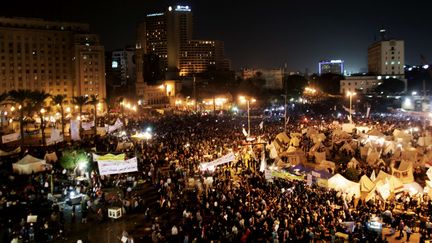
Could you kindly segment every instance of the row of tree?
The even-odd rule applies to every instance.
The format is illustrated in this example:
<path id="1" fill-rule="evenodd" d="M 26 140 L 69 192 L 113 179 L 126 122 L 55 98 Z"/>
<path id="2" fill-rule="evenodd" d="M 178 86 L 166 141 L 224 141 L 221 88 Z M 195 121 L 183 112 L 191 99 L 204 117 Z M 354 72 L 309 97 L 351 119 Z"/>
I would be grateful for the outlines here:
<path id="1" fill-rule="evenodd" d="M 31 117 L 35 114 L 39 115 L 41 123 L 40 126 L 42 137 L 42 142 L 44 146 L 46 146 L 44 112 L 51 112 L 50 106 L 47 106 L 47 102 L 50 101 L 52 105 L 58 106 L 61 114 L 61 121 L 62 133 L 64 136 L 65 124 L 64 106 L 67 97 L 64 95 L 58 95 L 52 96 L 44 91 L 35 90 L 35 91 L 20 89 L 18 90 L 12 90 L 6 93 L 0 94 L 0 103 L 4 105 L 11 104 L 18 108 L 18 113 L 21 146 L 24 146 L 24 135 L 25 117 Z M 77 96 L 72 98 L 72 104 L 78 106 L 79 110 L 80 131 L 82 124 L 82 119 L 83 107 L 86 105 L 92 105 L 94 114 L 93 113 L 95 123 L 94 132 L 96 135 L 97 113 L 97 107 L 99 100 L 96 95 L 91 95 L 89 96 Z"/>

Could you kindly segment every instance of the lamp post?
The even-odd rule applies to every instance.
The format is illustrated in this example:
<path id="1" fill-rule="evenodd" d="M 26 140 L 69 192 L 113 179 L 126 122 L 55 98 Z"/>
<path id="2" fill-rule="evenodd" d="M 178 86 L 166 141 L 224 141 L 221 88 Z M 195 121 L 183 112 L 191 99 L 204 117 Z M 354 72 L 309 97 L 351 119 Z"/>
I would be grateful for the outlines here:
<path id="1" fill-rule="evenodd" d="M 248 104 L 247 105 L 247 111 L 248 127 L 248 137 L 250 137 L 250 105 L 251 101 L 252 103 L 256 102 L 256 99 L 249 97 L 244 96 L 240 96 L 239 98 L 240 102 Z"/>
<path id="2" fill-rule="evenodd" d="M 287 94 L 284 94 L 280 96 L 284 97 L 284 132 L 286 132 L 287 118 Z"/>
<path id="3" fill-rule="evenodd" d="M 349 91 L 348 90 L 347 95 L 349 98 L 349 113 L 350 123 L 353 123 L 352 116 L 352 97 L 356 95 L 356 93 L 354 92 Z"/>

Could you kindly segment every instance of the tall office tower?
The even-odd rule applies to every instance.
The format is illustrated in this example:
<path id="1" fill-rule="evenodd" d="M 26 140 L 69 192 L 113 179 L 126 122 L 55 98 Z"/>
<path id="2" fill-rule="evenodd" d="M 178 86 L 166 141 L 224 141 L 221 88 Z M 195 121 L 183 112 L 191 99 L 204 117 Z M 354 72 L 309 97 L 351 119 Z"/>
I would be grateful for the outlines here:
<path id="1" fill-rule="evenodd" d="M 0 20 L 0 92 L 5 92 L 16 89 L 44 90 L 52 95 L 63 94 L 69 97 L 83 95 L 97 94 L 101 99 L 106 96 L 105 85 L 104 48 L 100 43 L 97 35 L 89 34 L 89 24 L 58 22 L 29 18 L 2 18 Z"/>
<path id="2" fill-rule="evenodd" d="M 191 40 L 181 47 L 180 62 L 180 76 L 187 76 L 191 74 L 204 72 L 210 68 L 217 70 L 229 70 L 230 66 L 229 62 L 224 56 L 224 42 L 220 41 L 210 40 Z"/>
<path id="3" fill-rule="evenodd" d="M 404 78 L 404 40 L 388 39 L 385 34 L 386 32 L 385 28 L 380 30 L 381 36 L 381 40 L 378 41 L 372 44 L 368 47 L 368 71 L 377 75 L 381 75 L 386 76 L 397 78 Z"/>
<path id="4" fill-rule="evenodd" d="M 179 59 L 180 47 L 187 43 L 187 41 L 192 39 L 193 28 L 192 19 L 192 13 L 189 6 L 178 6 L 172 7 L 170 6 L 165 12 L 148 14 L 147 15 L 143 23 L 139 24 L 137 34 L 137 49 L 141 49 L 141 54 L 156 54 L 160 60 L 160 69 L 165 72 L 178 72 L 180 63 Z"/>

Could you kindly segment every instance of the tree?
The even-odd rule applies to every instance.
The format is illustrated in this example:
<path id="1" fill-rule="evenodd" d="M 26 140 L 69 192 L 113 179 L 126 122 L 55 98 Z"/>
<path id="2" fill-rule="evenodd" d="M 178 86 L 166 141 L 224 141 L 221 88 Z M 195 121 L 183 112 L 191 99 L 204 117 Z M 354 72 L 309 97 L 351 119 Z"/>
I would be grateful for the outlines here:
<path id="1" fill-rule="evenodd" d="M 404 91 L 405 89 L 405 83 L 398 79 L 391 78 L 387 79 L 384 79 L 381 85 L 379 85 L 376 89 L 376 91 L 380 93 L 382 92 L 385 94 L 399 93 Z"/>
<path id="2" fill-rule="evenodd" d="M 104 98 L 104 103 L 106 103 L 107 109 L 108 120 L 110 117 L 110 113 L 111 111 L 114 107 L 113 101 L 115 101 L 110 97 L 112 96 L 106 96 L 106 98 Z"/>
<path id="3" fill-rule="evenodd" d="M 56 95 L 52 97 L 52 102 L 53 100 L 54 104 L 59 106 L 60 107 L 61 117 L 61 123 L 63 137 L 65 135 L 65 131 L 64 130 L 65 126 L 64 115 L 64 109 L 63 105 L 66 99 L 66 96 L 64 95 Z"/>
<path id="4" fill-rule="evenodd" d="M 292 75 L 290 75 L 285 78 L 284 81 L 284 88 L 286 92 L 286 94 L 293 95 L 298 95 L 302 93 L 304 89 L 307 85 L 308 84 L 306 78 L 303 76 L 296 74 Z"/>
<path id="5" fill-rule="evenodd" d="M 92 105 L 93 107 L 94 123 L 94 135 L 98 134 L 97 133 L 97 106 L 99 102 L 99 98 L 98 100 L 97 95 L 92 94 L 90 97 L 89 101 L 87 103 Z"/>
<path id="6" fill-rule="evenodd" d="M 325 73 L 320 76 L 315 79 L 317 79 L 316 84 L 320 89 L 322 91 L 326 93 L 335 94 L 339 94 L 340 90 L 340 80 L 344 79 L 344 76 L 337 74 L 329 73 Z"/>
<path id="7" fill-rule="evenodd" d="M 20 143 L 22 148 L 24 144 L 24 109 L 28 100 L 30 96 L 31 90 L 26 90 L 20 89 L 18 90 L 12 90 L 8 92 L 9 100 L 12 102 L 16 105 L 18 105 L 19 113 L 20 134 Z"/>
<path id="8" fill-rule="evenodd" d="M 37 90 L 31 92 L 29 97 L 31 102 L 31 106 L 32 110 L 36 112 L 40 118 L 41 122 L 41 123 L 40 127 L 42 135 L 42 145 L 44 146 L 46 145 L 45 132 L 45 127 L 44 114 L 46 111 L 45 107 L 45 103 L 46 99 L 50 97 L 50 94 L 49 94 L 44 91 L 37 91 Z"/>
<path id="9" fill-rule="evenodd" d="M 81 138 L 82 122 L 82 114 L 83 106 L 87 104 L 89 100 L 88 96 L 77 96 L 72 98 L 74 99 L 72 100 L 73 104 L 78 106 L 79 108 L 79 132 Z"/>

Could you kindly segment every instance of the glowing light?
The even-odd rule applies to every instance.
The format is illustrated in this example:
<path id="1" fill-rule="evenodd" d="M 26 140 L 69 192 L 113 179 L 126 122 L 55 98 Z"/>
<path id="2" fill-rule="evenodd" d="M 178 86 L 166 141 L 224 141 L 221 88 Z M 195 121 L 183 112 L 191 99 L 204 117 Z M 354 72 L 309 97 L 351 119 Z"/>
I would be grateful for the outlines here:
<path id="1" fill-rule="evenodd" d="M 11 113 L 12 112 L 16 109 L 15 108 L 13 105 L 10 109 Z"/>
<path id="2" fill-rule="evenodd" d="M 41 114 L 43 114 L 47 111 L 43 108 L 40 110 Z"/>

